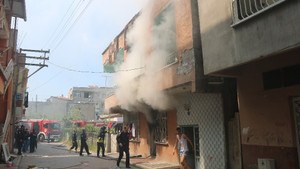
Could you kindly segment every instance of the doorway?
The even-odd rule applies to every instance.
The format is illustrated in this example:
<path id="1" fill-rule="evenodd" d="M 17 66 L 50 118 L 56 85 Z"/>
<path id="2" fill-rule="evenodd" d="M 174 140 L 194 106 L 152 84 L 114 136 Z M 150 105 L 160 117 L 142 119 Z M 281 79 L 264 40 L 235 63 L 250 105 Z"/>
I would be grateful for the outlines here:
<path id="1" fill-rule="evenodd" d="M 194 146 L 194 150 L 192 151 L 191 152 L 192 148 L 191 146 L 188 142 L 188 147 L 189 151 L 187 157 L 186 156 L 186 161 L 191 167 L 196 169 L 200 169 L 200 155 L 199 138 L 199 129 L 198 125 L 192 125 L 190 126 L 183 126 L 181 127 L 182 133 L 183 133 L 189 138 L 190 138 L 193 143 Z"/>
<path id="2" fill-rule="evenodd" d="M 297 145 L 298 159 L 298 163 L 299 163 L 298 165 L 300 166 L 300 97 L 296 97 L 292 99 L 293 110 L 295 131 L 296 141 Z"/>

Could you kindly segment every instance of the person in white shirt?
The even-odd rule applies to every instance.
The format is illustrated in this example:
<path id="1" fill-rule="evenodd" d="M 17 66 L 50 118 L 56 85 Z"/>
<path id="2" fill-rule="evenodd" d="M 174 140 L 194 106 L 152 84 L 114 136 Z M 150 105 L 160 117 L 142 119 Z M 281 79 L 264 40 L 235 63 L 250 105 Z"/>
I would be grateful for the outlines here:
<path id="1" fill-rule="evenodd" d="M 189 167 L 187 168 L 192 169 L 190 165 L 189 164 L 185 162 L 185 159 L 188 154 L 189 149 L 188 148 L 187 141 L 189 142 L 192 148 L 192 151 L 194 151 L 193 143 L 192 142 L 185 134 L 181 133 L 181 129 L 179 127 L 177 128 L 176 129 L 177 132 L 176 139 L 177 137 L 176 141 L 173 151 L 173 155 L 175 154 L 175 150 L 178 144 L 179 141 L 180 145 L 180 160 L 181 168 L 184 169 L 185 167 Z"/>

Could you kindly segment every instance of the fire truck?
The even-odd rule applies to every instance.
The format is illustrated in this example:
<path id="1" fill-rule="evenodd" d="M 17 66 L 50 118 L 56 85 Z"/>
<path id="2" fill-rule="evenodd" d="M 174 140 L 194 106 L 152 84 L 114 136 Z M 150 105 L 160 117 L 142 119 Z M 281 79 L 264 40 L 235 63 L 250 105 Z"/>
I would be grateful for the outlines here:
<path id="1" fill-rule="evenodd" d="M 83 127 L 85 127 L 86 123 L 87 125 L 86 121 L 72 121 L 72 123 L 76 126 L 80 128 Z"/>
<path id="2" fill-rule="evenodd" d="M 89 121 L 72 121 L 72 122 L 75 126 L 80 127 L 78 128 L 84 127 L 88 124 L 93 124 L 94 127 L 101 127 L 106 125 L 107 124 L 103 121 L 98 120 L 94 121 L 95 120 L 91 120 Z"/>
<path id="3" fill-rule="evenodd" d="M 60 129 L 61 125 L 60 122 L 54 120 L 36 119 L 28 119 L 24 120 L 21 120 L 20 123 L 26 127 L 31 133 L 34 128 L 37 133 L 38 133 L 38 137 L 39 141 L 42 141 L 50 139 L 52 142 L 56 140 L 57 141 L 59 141 L 60 140 L 62 135 L 61 128 Z M 50 134 L 50 138 L 48 138 L 49 136 Z"/>

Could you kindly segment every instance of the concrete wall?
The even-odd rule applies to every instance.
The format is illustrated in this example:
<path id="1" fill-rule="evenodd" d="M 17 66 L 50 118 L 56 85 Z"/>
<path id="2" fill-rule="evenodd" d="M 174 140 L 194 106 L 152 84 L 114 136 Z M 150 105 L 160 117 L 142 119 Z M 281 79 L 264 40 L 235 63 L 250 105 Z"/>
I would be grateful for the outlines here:
<path id="1" fill-rule="evenodd" d="M 168 139 L 168 143 L 167 145 L 161 144 L 156 144 L 156 159 L 160 161 L 167 161 L 171 163 L 174 163 L 179 164 L 179 157 L 177 154 L 173 155 L 173 149 L 175 145 L 176 137 L 177 118 L 176 112 L 175 110 L 173 111 L 168 111 L 167 114 L 167 121 Z"/>
<path id="2" fill-rule="evenodd" d="M 46 118 L 50 119 L 54 119 L 58 120 L 62 119 L 64 115 L 68 112 L 68 106 L 66 102 L 59 103 L 45 102 L 34 102 L 30 101 L 28 105 L 28 107 L 26 111 L 25 118 L 42 118 L 44 114 L 45 116 L 46 114 Z"/>
<path id="3" fill-rule="evenodd" d="M 140 125 L 139 132 L 139 140 L 138 142 L 132 141 L 130 143 L 130 154 L 133 155 L 142 155 L 144 157 L 148 157 L 150 154 L 148 140 L 148 130 L 149 130 L 145 116 L 143 113 L 139 113 L 139 127 Z"/>
<path id="4" fill-rule="evenodd" d="M 282 4 L 255 17 L 233 28 L 231 26 L 232 22 L 231 15 L 231 6 L 232 0 L 226 0 L 221 2 L 217 0 L 212 0 L 208 1 L 204 0 L 198 0 L 202 47 L 203 52 L 204 68 L 205 74 L 209 74 L 260 58 L 275 52 L 281 51 L 288 48 L 299 45 L 300 39 L 300 15 L 299 11 L 300 5 L 300 1 L 287 1 Z"/>
<path id="5" fill-rule="evenodd" d="M 108 97 L 105 99 L 104 107 L 107 111 L 111 108 L 118 105 L 118 102 L 116 98 L 116 95 L 112 95 Z"/>
<path id="6" fill-rule="evenodd" d="M 225 134 L 224 123 L 223 106 L 221 94 L 212 94 L 190 93 L 186 93 L 178 96 L 183 99 L 182 105 L 178 105 L 177 114 L 177 125 L 182 126 L 196 125 L 199 127 L 199 131 L 200 157 L 199 164 L 194 168 L 209 169 L 226 169 L 225 144 Z M 190 106 L 190 116 L 184 107 L 185 104 Z"/>
<path id="7" fill-rule="evenodd" d="M 298 85 L 282 88 L 268 90 L 264 90 L 263 83 L 262 72 L 273 70 L 291 65 L 300 64 L 300 50 L 288 53 L 282 55 L 276 56 L 247 65 L 240 69 L 241 74 L 238 78 L 238 91 L 242 142 L 243 160 L 244 168 L 247 169 L 257 165 L 257 158 L 272 158 L 276 160 L 276 169 L 287 169 L 298 168 L 297 151 L 295 136 L 294 121 L 292 113 L 291 98 L 296 96 L 300 96 L 300 86 Z"/>

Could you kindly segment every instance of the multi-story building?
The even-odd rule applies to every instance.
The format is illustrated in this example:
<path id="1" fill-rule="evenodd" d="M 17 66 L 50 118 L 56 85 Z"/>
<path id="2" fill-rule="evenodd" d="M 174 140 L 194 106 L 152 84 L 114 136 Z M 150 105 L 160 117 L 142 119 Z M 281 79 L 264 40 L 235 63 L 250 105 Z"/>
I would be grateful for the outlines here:
<path id="1" fill-rule="evenodd" d="M 83 120 L 98 120 L 104 111 L 104 98 L 112 94 L 115 88 L 107 87 L 102 87 L 92 86 L 90 87 L 74 87 L 68 92 L 68 97 L 60 96 L 55 97 L 51 96 L 46 102 L 38 101 L 30 101 L 26 113 L 25 118 L 44 118 L 56 120 L 61 120 L 68 113 L 74 110 L 79 110 L 82 115 Z"/>
<path id="2" fill-rule="evenodd" d="M 105 98 L 113 93 L 115 89 L 111 87 L 104 87 L 91 86 L 87 87 L 73 87 L 69 92 L 68 96 L 72 101 L 73 102 L 69 105 L 69 109 L 79 109 L 82 113 L 83 114 L 85 119 L 83 120 L 99 120 L 99 119 L 104 112 L 104 102 Z"/>
<path id="3" fill-rule="evenodd" d="M 203 56 L 204 74 L 209 75 L 227 77 L 234 77 L 237 81 L 237 86 L 239 109 L 238 113 L 229 115 L 231 118 L 235 118 L 240 127 L 235 129 L 233 133 L 234 137 L 227 140 L 232 143 L 228 151 L 230 155 L 228 159 L 229 164 L 228 168 L 234 169 L 238 168 L 242 168 L 246 169 L 255 168 L 262 165 L 258 159 L 274 159 L 268 161 L 276 164 L 276 169 L 294 169 L 299 168 L 300 156 L 299 128 L 300 98 L 300 36 L 299 32 L 300 28 L 300 1 L 274 0 L 275 1 L 262 0 L 258 1 L 254 0 L 246 1 L 242 0 L 224 1 L 210 0 L 212 1 L 198 1 L 202 48 Z"/>
<path id="4" fill-rule="evenodd" d="M 24 94 L 22 95 L 14 96 L 14 91 L 24 92 L 24 88 L 26 85 L 26 81 L 25 81 L 27 69 L 23 68 L 17 68 L 17 63 L 22 61 L 18 56 L 16 48 L 16 42 L 17 36 L 16 23 L 18 18 L 23 18 L 26 22 L 25 0 L 20 1 L 18 0 L 9 0 L 3 1 L 0 1 L 0 16 L 1 20 L 0 33 L 0 124 L 1 132 L 0 143 L 8 142 L 10 150 L 12 149 L 13 135 L 13 131 L 14 125 L 8 125 L 13 123 L 23 114 L 24 108 L 22 104 L 25 96 Z M 18 78 L 14 77 L 14 75 L 19 73 L 19 70 L 24 73 Z M 12 110 L 14 104 L 19 107 L 17 111 Z M 13 103 L 14 97 L 17 97 L 15 103 Z M 22 100 L 21 106 L 17 100 Z M 13 84 L 21 84 L 17 90 L 17 85 Z"/>
<path id="5" fill-rule="evenodd" d="M 188 163 L 194 168 L 209 168 L 213 169 L 226 167 L 226 148 L 224 119 L 228 119 L 224 112 L 235 112 L 236 102 L 235 84 L 233 79 L 204 77 L 198 8 L 197 0 L 181 1 L 165 0 L 161 1 L 157 0 L 151 2 L 145 8 L 130 21 L 124 29 L 111 43 L 103 53 L 104 70 L 109 72 L 116 71 L 116 82 L 117 86 L 116 93 L 106 99 L 105 106 L 110 113 L 122 113 L 124 117 L 124 123 L 130 126 L 131 130 L 130 153 L 135 155 L 150 156 L 155 156 L 157 160 L 178 164 L 178 155 L 172 154 L 176 139 L 176 126 L 181 127 L 183 131 L 192 141 L 194 145 L 194 151 L 190 151 L 187 157 Z"/>

